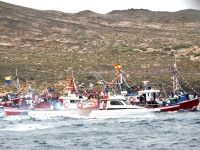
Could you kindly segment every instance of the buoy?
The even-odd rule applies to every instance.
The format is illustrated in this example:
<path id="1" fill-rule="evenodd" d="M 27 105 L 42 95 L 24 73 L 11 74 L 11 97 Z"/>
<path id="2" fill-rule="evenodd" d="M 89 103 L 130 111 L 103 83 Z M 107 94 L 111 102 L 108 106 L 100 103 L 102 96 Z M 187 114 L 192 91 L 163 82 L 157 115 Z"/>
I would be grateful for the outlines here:
<path id="1" fill-rule="evenodd" d="M 134 97 L 130 97 L 129 100 L 129 102 L 135 102 L 135 98 Z"/>
<path id="2" fill-rule="evenodd" d="M 83 105 L 80 101 L 77 105 L 78 108 L 82 108 L 83 106 Z"/>

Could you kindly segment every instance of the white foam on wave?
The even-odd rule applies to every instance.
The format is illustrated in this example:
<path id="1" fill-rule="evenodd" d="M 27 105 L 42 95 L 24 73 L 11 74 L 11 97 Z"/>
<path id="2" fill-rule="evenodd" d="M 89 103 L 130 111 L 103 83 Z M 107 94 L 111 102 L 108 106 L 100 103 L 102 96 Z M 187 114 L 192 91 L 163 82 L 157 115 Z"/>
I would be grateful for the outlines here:
<path id="1" fill-rule="evenodd" d="M 4 116 L 4 112 L 3 109 L 0 109 L 0 117 L 3 117 Z"/>
<path id="2" fill-rule="evenodd" d="M 46 116 L 29 116 L 30 119 L 43 120 L 56 119 L 56 117 Z"/>
<path id="3" fill-rule="evenodd" d="M 29 116 L 25 116 L 27 115 L 23 116 L 4 116 L 3 120 L 8 121 L 17 121 L 30 119 Z"/>
<path id="4" fill-rule="evenodd" d="M 0 118 L 4 117 L 4 114 L 0 112 Z"/>
<path id="5" fill-rule="evenodd" d="M 3 129 L 0 129 L 2 131 L 24 131 L 25 132 L 26 131 L 36 130 L 40 129 L 38 130 L 50 128 L 52 127 L 48 125 L 36 124 L 18 124 L 16 125 L 9 126 Z"/>

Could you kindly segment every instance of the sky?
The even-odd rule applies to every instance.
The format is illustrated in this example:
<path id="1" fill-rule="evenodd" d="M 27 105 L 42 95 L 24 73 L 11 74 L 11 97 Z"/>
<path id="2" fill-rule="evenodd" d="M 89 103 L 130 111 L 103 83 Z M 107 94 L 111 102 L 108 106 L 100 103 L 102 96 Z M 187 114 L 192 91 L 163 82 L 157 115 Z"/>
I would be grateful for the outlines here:
<path id="1" fill-rule="evenodd" d="M 120 10 L 133 8 L 138 9 L 142 8 L 143 9 L 147 9 L 157 11 L 176 11 L 184 9 L 200 9 L 200 0 L 0 0 L 2 1 L 26 7 L 42 10 L 56 10 L 65 12 L 70 13 L 74 13 L 85 10 L 90 10 L 95 12 L 104 14 L 113 10 Z"/>

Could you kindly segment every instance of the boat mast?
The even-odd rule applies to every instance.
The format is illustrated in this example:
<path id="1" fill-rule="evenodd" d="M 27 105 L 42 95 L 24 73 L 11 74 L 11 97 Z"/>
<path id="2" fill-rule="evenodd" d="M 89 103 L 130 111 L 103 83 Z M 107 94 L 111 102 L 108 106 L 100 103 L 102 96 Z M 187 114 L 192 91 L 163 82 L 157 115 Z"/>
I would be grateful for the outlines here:
<path id="1" fill-rule="evenodd" d="M 177 77 L 177 72 L 178 74 L 177 68 L 176 59 L 174 55 L 174 66 L 172 80 L 173 90 L 173 94 L 176 94 L 179 89 L 180 89 L 180 85 L 178 80 Z"/>
<path id="2" fill-rule="evenodd" d="M 162 87 L 165 97 L 166 98 L 167 98 L 167 94 L 163 84 L 162 82 Z"/>
<path id="3" fill-rule="evenodd" d="M 15 71 L 16 71 L 16 84 L 17 94 L 20 90 L 20 85 L 18 76 L 17 67 Z"/>
<path id="4" fill-rule="evenodd" d="M 78 93 L 78 89 L 76 84 L 75 81 L 73 70 L 72 71 L 72 79 L 73 85 L 73 89 L 75 93 Z"/>
<path id="5" fill-rule="evenodd" d="M 122 92 L 123 88 L 122 90 L 122 84 L 125 83 L 125 85 L 129 88 L 130 87 L 127 83 L 123 75 L 122 67 L 120 63 L 114 65 L 117 77 L 116 80 L 119 87 L 120 92 Z"/>
<path id="6" fill-rule="evenodd" d="M 117 75 L 119 78 L 118 82 L 120 90 L 121 92 L 122 90 L 122 86 L 121 86 L 123 81 L 122 78 L 123 80 L 122 72 L 122 68 L 120 62 L 120 53 L 118 56 L 118 65 L 116 70 L 117 72 L 118 70 Z"/>
<path id="7" fill-rule="evenodd" d="M 117 77 L 116 80 L 119 87 L 120 91 L 122 91 L 122 86 L 121 88 L 122 81 L 122 77 L 123 79 L 122 75 L 122 71 L 121 73 L 122 67 L 121 69 L 121 64 L 117 63 L 119 64 L 116 64 L 114 65 Z"/>

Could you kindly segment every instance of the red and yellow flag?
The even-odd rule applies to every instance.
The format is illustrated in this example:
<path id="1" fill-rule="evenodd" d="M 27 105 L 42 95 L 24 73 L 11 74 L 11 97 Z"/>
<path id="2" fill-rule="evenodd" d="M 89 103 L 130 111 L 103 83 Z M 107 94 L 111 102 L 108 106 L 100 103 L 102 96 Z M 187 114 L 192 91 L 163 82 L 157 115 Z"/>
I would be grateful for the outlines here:
<path id="1" fill-rule="evenodd" d="M 114 65 L 115 69 L 116 70 L 120 71 L 122 68 L 121 64 L 116 64 Z"/>

